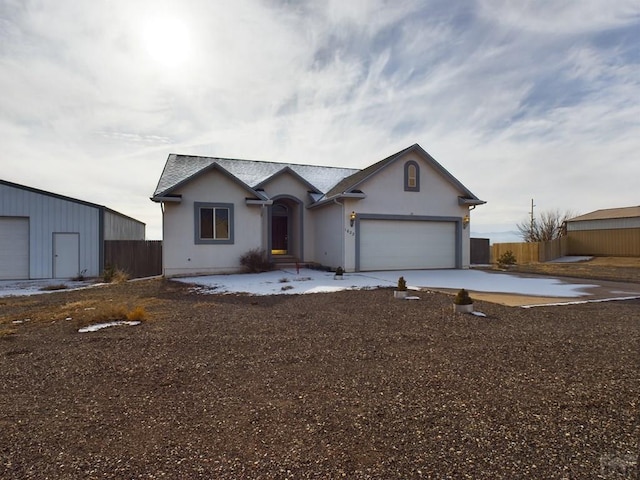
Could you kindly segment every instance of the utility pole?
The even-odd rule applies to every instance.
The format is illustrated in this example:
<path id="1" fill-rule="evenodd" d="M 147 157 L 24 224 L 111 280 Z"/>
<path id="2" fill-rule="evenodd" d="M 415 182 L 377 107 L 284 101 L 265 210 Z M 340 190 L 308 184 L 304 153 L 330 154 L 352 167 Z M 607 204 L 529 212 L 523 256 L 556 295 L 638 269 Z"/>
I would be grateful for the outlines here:
<path id="1" fill-rule="evenodd" d="M 534 228 L 534 220 L 535 222 L 534 215 L 534 207 L 535 207 L 534 203 L 534 199 L 532 197 L 531 201 L 530 220 L 530 236 L 533 237 Z M 533 238 L 531 239 L 533 242 Z"/>

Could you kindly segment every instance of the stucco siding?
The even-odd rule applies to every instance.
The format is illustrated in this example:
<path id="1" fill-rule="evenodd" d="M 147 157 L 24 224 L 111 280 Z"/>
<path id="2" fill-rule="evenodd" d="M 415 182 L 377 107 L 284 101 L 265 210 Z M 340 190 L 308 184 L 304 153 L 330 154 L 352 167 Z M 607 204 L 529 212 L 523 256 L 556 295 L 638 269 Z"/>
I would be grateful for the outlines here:
<path id="1" fill-rule="evenodd" d="M 343 205 L 331 204 L 321 208 L 312 210 L 313 215 L 312 219 L 315 226 L 315 245 L 313 261 L 325 266 L 335 268 L 339 266 L 346 268 L 344 264 L 343 256 L 344 242 L 342 232 L 344 231 L 343 212 Z"/>
<path id="2" fill-rule="evenodd" d="M 395 162 L 376 175 L 363 182 L 359 188 L 367 194 L 367 198 L 357 202 L 359 210 L 365 213 L 389 213 L 411 215 L 463 216 L 467 209 L 458 205 L 458 196 L 462 193 L 457 191 L 451 183 L 447 181 L 416 155 L 410 155 Z M 420 192 L 408 192 L 404 190 L 404 165 L 405 161 L 414 161 L 420 166 Z"/>
<path id="3" fill-rule="evenodd" d="M 455 187 L 416 155 L 409 155 L 397 161 L 376 175 L 362 183 L 360 189 L 366 193 L 366 199 L 352 199 L 345 201 L 345 208 L 347 213 L 354 211 L 358 214 L 376 214 L 402 216 L 418 216 L 425 217 L 457 219 L 461 222 L 465 215 L 469 214 L 469 208 L 458 204 L 458 198 L 461 194 Z M 416 192 L 412 191 L 405 191 L 404 176 L 404 164 L 408 161 L 414 161 L 420 166 L 420 190 Z M 357 237 L 345 228 L 345 263 L 350 270 L 356 267 L 356 253 Z M 460 231 L 460 263 L 462 268 L 468 268 L 470 264 L 470 229 L 468 225 Z M 452 237 L 452 242 L 457 240 Z"/>
<path id="4" fill-rule="evenodd" d="M 254 248 L 264 248 L 264 240 L 263 215 L 267 215 L 266 208 L 246 205 L 247 191 L 220 172 L 213 170 L 198 177 L 175 192 L 182 195 L 182 201 L 178 203 L 165 203 L 163 217 L 163 271 L 166 276 L 223 273 L 239 271 L 241 267 L 239 262 L 240 256 Z M 196 244 L 194 206 L 196 202 L 201 203 L 233 204 L 233 244 Z"/>

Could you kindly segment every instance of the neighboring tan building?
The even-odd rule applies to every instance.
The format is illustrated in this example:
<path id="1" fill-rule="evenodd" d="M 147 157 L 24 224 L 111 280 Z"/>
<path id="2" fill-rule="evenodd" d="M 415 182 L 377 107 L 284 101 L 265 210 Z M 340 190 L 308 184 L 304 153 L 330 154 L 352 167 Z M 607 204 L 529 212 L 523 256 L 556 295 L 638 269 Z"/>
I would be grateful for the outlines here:
<path id="1" fill-rule="evenodd" d="M 574 255 L 613 256 L 640 256 L 640 206 L 606 209 L 599 210 L 567 220 L 568 250 Z"/>

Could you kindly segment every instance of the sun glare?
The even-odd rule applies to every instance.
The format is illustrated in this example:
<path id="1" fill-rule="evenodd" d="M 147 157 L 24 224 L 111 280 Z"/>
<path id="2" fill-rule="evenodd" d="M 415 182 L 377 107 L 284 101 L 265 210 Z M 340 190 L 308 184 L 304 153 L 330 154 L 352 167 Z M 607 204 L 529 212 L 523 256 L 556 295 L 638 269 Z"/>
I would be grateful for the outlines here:
<path id="1" fill-rule="evenodd" d="M 169 18 L 155 18 L 149 20 L 144 26 L 142 32 L 143 43 L 145 49 L 152 59 L 165 67 L 175 67 L 180 66 L 188 60 L 191 48 L 190 34 L 186 24 L 177 19 Z"/>

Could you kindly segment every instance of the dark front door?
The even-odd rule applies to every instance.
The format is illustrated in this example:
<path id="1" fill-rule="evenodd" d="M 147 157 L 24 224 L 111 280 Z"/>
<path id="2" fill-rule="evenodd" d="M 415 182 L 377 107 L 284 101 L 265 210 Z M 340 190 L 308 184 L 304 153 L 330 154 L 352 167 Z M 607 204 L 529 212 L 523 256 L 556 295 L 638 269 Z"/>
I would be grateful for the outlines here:
<path id="1" fill-rule="evenodd" d="M 272 218 L 272 236 L 271 240 L 272 246 L 272 254 L 288 254 L 288 217 L 285 215 L 274 215 Z"/>

